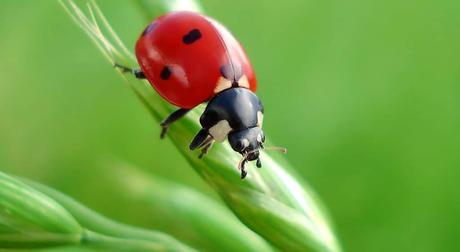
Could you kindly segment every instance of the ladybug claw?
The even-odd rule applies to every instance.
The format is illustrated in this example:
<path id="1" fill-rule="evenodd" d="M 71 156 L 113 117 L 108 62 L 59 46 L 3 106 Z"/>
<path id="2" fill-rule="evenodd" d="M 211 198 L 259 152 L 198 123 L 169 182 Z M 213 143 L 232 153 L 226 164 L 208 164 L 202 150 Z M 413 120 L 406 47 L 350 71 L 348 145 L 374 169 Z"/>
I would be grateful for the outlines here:
<path id="1" fill-rule="evenodd" d="M 124 73 L 128 72 L 132 72 L 132 69 L 129 68 L 125 66 L 121 65 L 117 63 L 114 63 L 113 66 L 115 68 L 117 68 Z"/>
<path id="2" fill-rule="evenodd" d="M 241 172 L 241 179 L 244 179 L 247 175 L 247 171 L 245 169 L 245 163 L 247 162 L 246 157 L 247 156 L 243 156 L 243 159 L 239 162 L 238 167 L 238 168 Z"/>
<path id="3" fill-rule="evenodd" d="M 247 175 L 247 171 L 244 169 L 242 169 L 241 172 L 241 179 L 244 179 Z"/>
<path id="4" fill-rule="evenodd" d="M 201 150 L 201 152 L 199 156 L 199 159 L 202 159 L 205 154 L 207 154 L 213 143 L 213 139 L 212 138 L 208 138 L 207 143 L 206 141 L 206 145 L 205 143 L 204 146 Z"/>
<path id="5" fill-rule="evenodd" d="M 167 133 L 168 129 L 168 127 L 164 125 L 161 125 L 162 129 L 161 133 L 160 134 L 160 139 L 164 139 Z"/>
<path id="6" fill-rule="evenodd" d="M 132 73 L 136 78 L 140 79 L 144 79 L 146 78 L 144 74 L 141 70 L 135 70 L 131 68 L 121 65 L 117 63 L 114 63 L 114 67 L 119 69 L 122 73 Z"/>
<path id="7" fill-rule="evenodd" d="M 207 155 L 207 149 L 202 149 L 200 154 L 199 154 L 198 158 L 201 159 L 203 158 L 206 153 Z"/>

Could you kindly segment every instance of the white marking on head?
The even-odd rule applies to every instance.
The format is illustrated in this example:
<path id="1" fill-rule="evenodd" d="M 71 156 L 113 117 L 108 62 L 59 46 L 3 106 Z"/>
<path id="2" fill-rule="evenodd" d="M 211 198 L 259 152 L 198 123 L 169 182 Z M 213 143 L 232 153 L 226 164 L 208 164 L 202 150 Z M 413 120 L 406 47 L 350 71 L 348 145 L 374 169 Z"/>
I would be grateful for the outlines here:
<path id="1" fill-rule="evenodd" d="M 257 139 L 257 140 L 260 144 L 262 142 L 262 138 L 261 134 L 258 134 Z"/>
<path id="2" fill-rule="evenodd" d="M 227 120 L 222 120 L 220 121 L 209 129 L 209 133 L 215 140 L 219 142 L 223 142 L 226 138 L 228 134 L 232 129 L 229 124 Z"/>
<path id="3" fill-rule="evenodd" d="M 257 114 L 257 126 L 261 128 L 262 128 L 263 122 L 263 113 L 260 111 L 258 111 Z"/>
<path id="4" fill-rule="evenodd" d="M 250 144 L 248 139 L 244 138 L 242 141 L 243 146 L 243 150 L 249 146 Z"/>
<path id="5" fill-rule="evenodd" d="M 232 87 L 232 85 L 231 81 L 221 76 L 218 80 L 216 84 L 216 86 L 214 90 L 214 93 L 218 93 L 224 90 Z"/>

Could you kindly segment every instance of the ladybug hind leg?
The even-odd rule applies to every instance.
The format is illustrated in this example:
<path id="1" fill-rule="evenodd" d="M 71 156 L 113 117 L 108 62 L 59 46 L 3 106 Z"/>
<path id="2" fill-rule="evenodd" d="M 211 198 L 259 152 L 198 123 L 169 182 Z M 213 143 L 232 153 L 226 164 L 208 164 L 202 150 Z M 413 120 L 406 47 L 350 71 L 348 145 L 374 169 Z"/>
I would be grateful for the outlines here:
<path id="1" fill-rule="evenodd" d="M 145 75 L 142 71 L 138 69 L 134 69 L 121 65 L 115 62 L 114 67 L 119 69 L 124 73 L 131 73 L 138 79 L 146 79 Z"/>

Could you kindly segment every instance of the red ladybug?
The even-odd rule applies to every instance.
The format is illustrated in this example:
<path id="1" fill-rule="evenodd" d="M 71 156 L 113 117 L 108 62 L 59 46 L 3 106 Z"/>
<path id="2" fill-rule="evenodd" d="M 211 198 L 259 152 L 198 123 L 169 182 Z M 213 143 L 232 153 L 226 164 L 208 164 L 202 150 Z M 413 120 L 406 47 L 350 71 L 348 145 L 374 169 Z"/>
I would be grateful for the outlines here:
<path id="1" fill-rule="evenodd" d="M 165 136 L 169 125 L 183 116 L 190 110 L 202 103 L 207 102 L 207 106 L 200 119 L 201 129 L 190 144 L 190 150 L 201 148 L 200 158 L 206 153 L 214 141 L 223 142 L 227 137 L 232 148 L 244 156 L 239 165 L 242 179 L 247 173 L 244 168 L 245 162 L 256 160 L 257 167 L 261 167 L 259 156 L 259 149 L 263 148 L 265 137 L 262 130 L 263 108 L 261 101 L 254 93 L 257 86 L 256 78 L 251 64 L 241 45 L 223 25 L 211 18 L 194 12 L 182 11 L 169 13 L 156 19 L 146 27 L 137 42 L 135 52 L 141 70 L 134 70 L 116 64 L 122 71 L 131 72 L 138 78 L 146 78 L 162 97 L 179 108 L 165 119 L 161 124 L 162 129 L 161 138 Z"/>

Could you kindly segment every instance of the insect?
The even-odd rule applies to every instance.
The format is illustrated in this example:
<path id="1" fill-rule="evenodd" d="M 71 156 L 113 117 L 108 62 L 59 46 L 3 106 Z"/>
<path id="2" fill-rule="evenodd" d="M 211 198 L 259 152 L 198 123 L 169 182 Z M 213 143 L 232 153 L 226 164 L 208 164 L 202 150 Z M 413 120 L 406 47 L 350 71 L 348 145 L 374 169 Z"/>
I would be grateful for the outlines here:
<path id="1" fill-rule="evenodd" d="M 198 105 L 207 102 L 207 106 L 200 118 L 201 129 L 196 135 L 189 146 L 191 150 L 201 149 L 200 158 L 207 153 L 214 141 L 222 142 L 227 138 L 233 150 L 241 154 L 242 158 L 238 165 L 242 179 L 246 177 L 245 163 L 249 161 L 256 161 L 256 166 L 260 168 L 259 150 L 264 148 L 265 135 L 262 129 L 264 107 L 260 100 L 255 94 L 257 83 L 253 68 L 242 46 L 226 28 L 218 22 L 211 18 L 197 13 L 185 11 L 169 13 L 158 18 L 147 26 L 136 43 L 135 52 L 140 68 L 139 70 L 133 69 L 116 64 L 123 72 L 131 72 L 139 79 L 147 79 L 160 95 L 169 102 L 179 108 L 168 116 L 161 124 L 162 129 L 161 138 L 167 133 L 169 125 L 182 117 L 189 111 Z M 272 149 L 284 150 L 282 148 L 274 147 Z"/>

